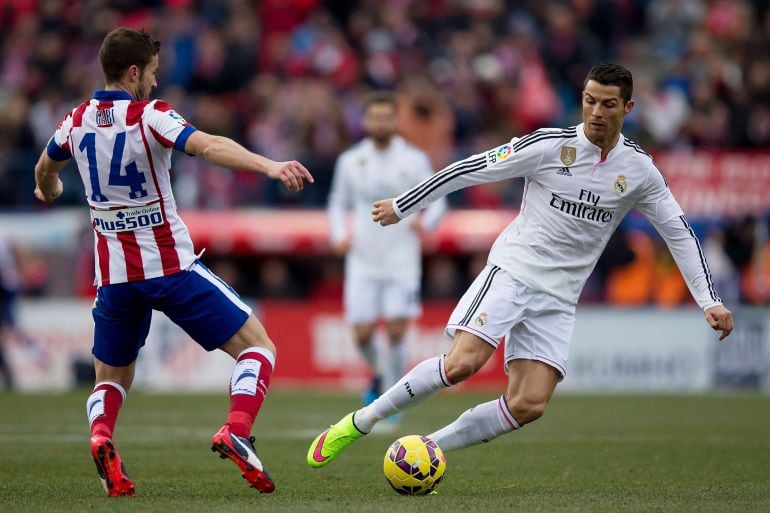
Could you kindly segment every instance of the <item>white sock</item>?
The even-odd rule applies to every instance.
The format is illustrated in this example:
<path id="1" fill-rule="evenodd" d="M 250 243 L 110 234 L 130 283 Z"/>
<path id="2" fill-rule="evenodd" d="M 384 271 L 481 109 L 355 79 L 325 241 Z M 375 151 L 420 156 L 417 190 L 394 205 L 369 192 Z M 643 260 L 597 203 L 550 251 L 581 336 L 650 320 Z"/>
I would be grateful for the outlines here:
<path id="1" fill-rule="evenodd" d="M 425 400 L 438 390 L 452 385 L 449 381 L 444 370 L 444 355 L 423 361 L 412 369 L 395 384 L 369 405 L 357 411 L 354 416 L 355 425 L 363 432 L 369 432 L 377 422 L 394 414 L 409 408 Z"/>
<path id="2" fill-rule="evenodd" d="M 483 442 L 488 442 L 499 436 L 520 428 L 508 409 L 503 395 L 499 399 L 478 405 L 466 411 L 454 422 L 428 436 L 444 451 L 450 451 L 467 447 Z"/>
<path id="3" fill-rule="evenodd" d="M 389 350 L 387 362 L 387 371 L 385 375 L 385 387 L 388 388 L 397 382 L 405 373 L 406 351 L 404 340 L 403 339 L 389 345 Z"/>

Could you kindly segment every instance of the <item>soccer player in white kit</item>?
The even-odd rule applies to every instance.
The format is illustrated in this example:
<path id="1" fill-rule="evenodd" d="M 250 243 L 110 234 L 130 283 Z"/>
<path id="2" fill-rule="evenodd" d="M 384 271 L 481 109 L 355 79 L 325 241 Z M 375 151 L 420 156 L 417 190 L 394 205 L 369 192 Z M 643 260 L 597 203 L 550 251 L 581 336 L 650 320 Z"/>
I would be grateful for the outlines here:
<path id="1" fill-rule="evenodd" d="M 617 64 L 599 64 L 588 73 L 582 95 L 582 124 L 564 129 L 542 129 L 456 163 L 394 199 L 375 201 L 372 212 L 374 221 L 389 226 L 452 191 L 471 185 L 524 176 L 525 188 L 519 215 L 498 237 L 489 254 L 488 263 L 458 303 L 448 322 L 447 333 L 454 338 L 448 354 L 422 361 L 371 405 L 349 414 L 315 439 L 306 457 L 311 468 L 327 465 L 348 445 L 370 431 L 378 421 L 418 403 L 437 391 L 468 379 L 482 367 L 505 337 L 505 358 L 508 386 L 501 398 L 470 408 L 451 424 L 429 435 L 445 452 L 489 441 L 539 418 L 566 370 L 577 298 L 613 231 L 632 207 L 643 213 L 663 236 L 708 324 L 724 338 L 733 330 L 733 317 L 716 294 L 700 244 L 652 158 L 620 133 L 624 118 L 634 107 L 632 75 Z"/>
<path id="2" fill-rule="evenodd" d="M 230 408 L 226 423 L 212 436 L 212 450 L 233 461 L 251 486 L 266 494 L 274 491 L 274 484 L 255 452 L 250 430 L 266 396 L 277 350 L 259 321 L 231 288 L 198 261 L 187 228 L 178 216 L 170 182 L 171 153 L 174 149 L 201 156 L 220 166 L 264 173 L 283 182 L 290 190 L 302 190 L 304 180 L 313 181 L 309 172 L 297 161 L 276 162 L 251 152 L 229 138 L 210 135 L 194 128 L 166 102 L 148 99 L 156 83 L 160 43 L 143 31 L 119 28 L 106 35 L 98 55 L 106 86 L 64 117 L 35 167 L 36 198 L 52 203 L 64 190 L 58 174 L 68 159 L 74 157 L 84 185 L 95 236 L 97 297 L 92 311 L 95 323 L 93 350 L 97 382 L 85 405 L 91 431 L 90 450 L 105 489 L 110 496 L 135 495 L 135 485 L 125 470 L 112 438 L 117 416 L 133 380 L 137 355 L 148 334 L 152 310 L 162 311 L 206 350 L 222 349 L 236 360 L 230 384 Z"/>
<path id="3" fill-rule="evenodd" d="M 405 354 L 404 338 L 411 320 L 420 314 L 421 245 L 419 235 L 436 227 L 446 209 L 446 200 L 441 198 L 426 208 L 424 212 L 410 216 L 404 223 L 383 230 L 371 222 L 371 203 L 377 199 L 412 187 L 431 176 L 433 172 L 427 155 L 396 134 L 396 99 L 390 92 L 377 92 L 368 99 L 365 107 L 364 124 L 368 137 L 342 153 L 337 160 L 328 205 L 332 250 L 339 255 L 345 255 L 344 307 L 347 322 L 352 325 L 356 342 L 372 372 L 372 382 L 364 397 L 364 404 L 369 404 L 379 396 L 383 382 L 389 387 L 404 374 Z M 389 342 L 387 365 L 382 366 L 372 340 L 380 318 L 384 320 Z M 352 227 L 348 223 L 348 213 L 353 210 Z"/>

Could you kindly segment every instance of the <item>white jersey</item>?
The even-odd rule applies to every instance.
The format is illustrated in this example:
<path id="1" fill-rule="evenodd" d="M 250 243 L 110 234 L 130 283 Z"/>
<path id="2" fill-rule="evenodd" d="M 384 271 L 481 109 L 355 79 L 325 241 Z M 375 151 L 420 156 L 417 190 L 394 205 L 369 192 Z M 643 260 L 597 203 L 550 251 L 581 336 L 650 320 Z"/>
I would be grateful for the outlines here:
<path id="1" fill-rule="evenodd" d="M 541 129 L 484 153 L 477 154 L 449 166 L 422 183 L 397 197 L 394 203 L 395 212 L 400 217 L 411 214 L 448 193 L 466 186 L 517 177 L 525 177 L 525 186 L 520 213 L 499 235 L 490 251 L 489 263 L 500 267 L 525 285 L 575 304 L 586 281 L 615 229 L 631 208 L 635 208 L 647 217 L 665 240 L 699 306 L 704 309 L 720 304 L 700 245 L 661 173 L 650 156 L 621 134 L 618 143 L 602 161 L 600 148 L 588 141 L 582 125 L 563 129 Z"/>
<path id="2" fill-rule="evenodd" d="M 186 140 L 196 130 L 163 101 L 135 101 L 125 91 L 96 91 L 92 99 L 78 106 L 63 119 L 48 146 L 48 155 L 56 161 L 74 157 L 83 182 L 91 214 L 95 238 L 96 284 L 105 285 L 153 278 L 172 274 L 188 267 L 195 259 L 194 248 L 187 228 L 178 216 L 170 182 L 171 154 L 173 149 L 183 150 Z"/>
<path id="3" fill-rule="evenodd" d="M 407 221 L 384 229 L 371 220 L 372 202 L 414 186 L 433 174 L 427 155 L 396 135 L 386 150 L 378 150 L 371 139 L 365 139 L 341 154 L 336 164 L 332 186 L 328 202 L 328 210 L 332 243 L 340 242 L 349 236 L 348 211 L 353 210 L 352 242 L 350 250 L 346 256 L 345 273 L 349 275 L 380 279 L 396 279 L 419 280 L 421 272 L 421 255 L 420 238 Z M 428 229 L 435 227 L 446 210 L 446 201 L 442 198 L 424 212 L 421 222 Z"/>

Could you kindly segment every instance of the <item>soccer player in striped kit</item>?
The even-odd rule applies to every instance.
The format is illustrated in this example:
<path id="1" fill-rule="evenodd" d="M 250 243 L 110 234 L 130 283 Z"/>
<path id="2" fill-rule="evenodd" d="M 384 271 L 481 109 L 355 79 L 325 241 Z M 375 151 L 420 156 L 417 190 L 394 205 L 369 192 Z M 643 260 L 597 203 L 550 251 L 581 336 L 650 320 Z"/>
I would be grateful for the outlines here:
<path id="1" fill-rule="evenodd" d="M 733 330 L 733 317 L 716 294 L 701 247 L 692 229 L 651 157 L 620 133 L 624 118 L 634 107 L 632 73 L 617 64 L 600 64 L 589 70 L 582 95 L 582 124 L 564 129 L 543 129 L 453 164 L 398 197 L 373 203 L 373 220 L 387 227 L 453 191 L 475 184 L 524 176 L 526 185 L 519 214 L 498 237 L 489 254 L 488 263 L 457 304 L 445 330 L 454 340 L 447 354 L 423 361 L 370 405 L 349 414 L 316 438 L 306 457 L 311 468 L 327 465 L 348 445 L 370 431 L 378 421 L 419 403 L 435 392 L 470 378 L 486 363 L 505 336 L 505 363 L 509 386 L 500 398 L 469 409 L 451 424 L 429 435 L 445 452 L 486 442 L 540 418 L 559 381 L 564 377 L 578 296 L 615 228 L 632 207 L 644 214 L 664 238 L 708 324 L 724 339 Z"/>
<path id="2" fill-rule="evenodd" d="M 212 449 L 236 463 L 251 486 L 267 494 L 275 487 L 254 450 L 251 427 L 266 395 L 275 361 L 275 347 L 261 324 L 233 290 L 198 261 L 187 228 L 178 215 L 170 181 L 171 154 L 174 149 L 199 156 L 223 167 L 260 172 L 283 182 L 290 190 L 302 190 L 304 181 L 313 182 L 311 174 L 297 161 L 276 162 L 251 152 L 229 138 L 211 135 L 195 129 L 165 101 L 148 99 L 156 83 L 160 43 L 143 31 L 119 28 L 107 34 L 98 53 L 106 87 L 65 116 L 35 166 L 36 198 L 52 203 L 64 190 L 58 174 L 68 159 L 74 158 L 84 185 L 95 235 L 97 297 L 92 311 L 95 324 L 93 351 L 97 382 L 86 404 L 91 433 L 91 452 L 108 495 L 135 495 L 135 489 L 112 440 L 118 413 L 133 380 L 136 359 L 149 331 L 152 309 L 162 311 L 207 350 L 222 349 L 236 360 L 230 386 L 230 410 L 225 425 L 212 437 Z"/>
<path id="3" fill-rule="evenodd" d="M 406 356 L 404 340 L 410 321 L 420 314 L 421 233 L 434 229 L 447 209 L 444 197 L 431 204 L 423 213 L 412 216 L 402 224 L 383 230 L 371 222 L 371 203 L 391 191 L 394 195 L 419 183 L 433 174 L 428 156 L 396 134 L 396 99 L 391 92 L 377 92 L 368 99 L 365 107 L 364 124 L 368 137 L 342 153 L 337 161 L 328 206 L 332 248 L 339 255 L 345 255 L 344 303 L 346 319 L 352 325 L 356 342 L 372 373 L 372 382 L 364 397 L 364 404 L 369 404 L 380 395 L 382 383 L 388 388 L 403 375 Z M 384 320 L 389 343 L 386 366 L 379 362 L 377 352 L 372 341 L 379 319 Z M 348 225 L 348 211 L 353 213 L 352 227 Z"/>

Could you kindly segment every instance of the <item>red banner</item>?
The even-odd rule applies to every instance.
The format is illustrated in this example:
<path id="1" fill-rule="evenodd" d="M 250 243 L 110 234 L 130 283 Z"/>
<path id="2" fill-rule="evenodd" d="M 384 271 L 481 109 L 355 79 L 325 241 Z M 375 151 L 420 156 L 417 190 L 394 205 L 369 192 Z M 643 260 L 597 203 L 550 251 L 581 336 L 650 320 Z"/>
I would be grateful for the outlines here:
<path id="1" fill-rule="evenodd" d="M 770 153 L 698 151 L 693 152 L 677 151 L 657 153 L 654 160 L 664 174 L 671 189 L 688 217 L 713 219 L 752 213 L 763 214 L 770 210 Z M 329 254 L 329 227 L 326 212 L 322 210 L 251 210 L 217 212 L 207 211 L 184 211 L 182 217 L 189 228 L 197 247 L 205 247 L 215 253 L 238 254 Z M 467 254 L 487 251 L 497 236 L 515 217 L 518 211 L 512 210 L 453 210 L 447 213 L 437 230 L 424 237 L 424 253 L 454 253 Z"/>
<path id="2" fill-rule="evenodd" d="M 717 218 L 749 214 L 765 214 L 770 208 L 770 153 L 725 152 L 709 151 L 680 151 L 655 154 L 655 161 L 663 173 L 672 191 L 689 218 Z"/>
<path id="3" fill-rule="evenodd" d="M 330 252 L 328 219 L 324 210 L 241 210 L 221 212 L 197 211 L 186 211 L 182 213 L 182 218 L 189 229 L 197 247 L 206 247 L 209 251 L 222 254 L 285 254 L 290 253 L 313 254 L 326 254 Z M 488 251 L 491 244 L 500 232 L 513 220 L 518 211 L 464 210 L 455 210 L 447 213 L 437 229 L 425 237 L 423 246 L 425 253 L 473 253 L 479 251 Z"/>
<path id="4" fill-rule="evenodd" d="M 274 377 L 275 383 L 285 387 L 315 387 L 342 388 L 365 390 L 369 377 L 367 367 L 354 343 L 350 327 L 344 322 L 341 305 L 332 303 L 321 304 L 304 301 L 271 301 L 263 303 L 257 313 L 277 347 L 278 358 Z M 445 353 L 452 342 L 444 333 L 444 327 L 455 303 L 425 303 L 423 314 L 412 327 L 407 339 L 408 368 L 425 359 Z M 494 387 L 503 390 L 507 381 L 503 368 L 503 351 L 501 347 L 482 369 L 461 387 L 482 388 Z M 374 342 L 380 351 L 385 351 L 387 345 L 383 333 L 379 333 Z"/>

